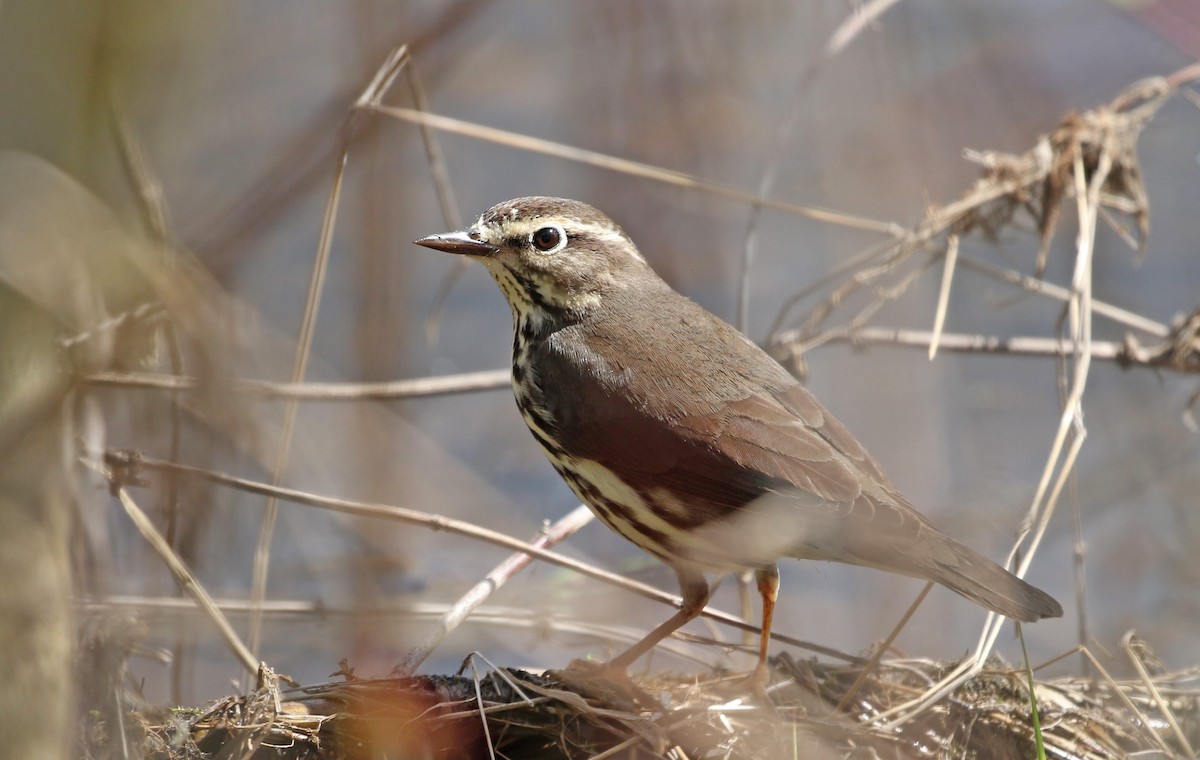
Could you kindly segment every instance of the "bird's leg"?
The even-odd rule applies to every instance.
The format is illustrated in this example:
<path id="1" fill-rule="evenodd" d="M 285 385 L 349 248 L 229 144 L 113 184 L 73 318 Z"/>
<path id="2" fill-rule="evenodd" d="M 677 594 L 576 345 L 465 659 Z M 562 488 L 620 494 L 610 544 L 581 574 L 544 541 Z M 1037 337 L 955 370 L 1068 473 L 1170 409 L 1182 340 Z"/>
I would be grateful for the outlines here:
<path id="1" fill-rule="evenodd" d="M 632 663 L 676 630 L 700 615 L 711 595 L 711 590 L 703 573 L 676 568 L 676 572 L 679 580 L 682 599 L 682 604 L 678 612 L 628 649 L 608 662 L 605 669 L 611 673 L 624 673 Z"/>
<path id="2" fill-rule="evenodd" d="M 756 576 L 758 588 L 762 598 L 762 618 L 759 659 L 753 674 L 753 681 L 760 687 L 765 687 L 769 680 L 769 673 L 767 661 L 773 614 L 780 585 L 778 566 L 774 563 L 757 569 Z"/>

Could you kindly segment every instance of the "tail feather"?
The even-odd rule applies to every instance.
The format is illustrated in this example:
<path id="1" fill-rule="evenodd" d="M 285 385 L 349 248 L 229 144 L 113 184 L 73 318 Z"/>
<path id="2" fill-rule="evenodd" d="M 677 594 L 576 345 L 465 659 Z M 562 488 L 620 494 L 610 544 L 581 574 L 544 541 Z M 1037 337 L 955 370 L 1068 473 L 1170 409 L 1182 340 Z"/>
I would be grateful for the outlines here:
<path id="1" fill-rule="evenodd" d="M 937 561 L 928 573 L 928 577 L 967 598 L 1006 617 L 1023 622 L 1033 622 L 1042 618 L 1059 617 L 1063 614 L 1062 605 L 1047 593 L 1012 574 L 1007 570 L 965 546 L 954 542 L 953 548 L 954 562 Z"/>
<path id="2" fill-rule="evenodd" d="M 720 568 L 722 559 L 736 557 L 740 566 L 753 568 L 782 556 L 847 563 L 934 581 L 987 608 L 1012 619 L 1025 622 L 1063 615 L 1062 606 L 1053 598 L 972 549 L 942 533 L 895 492 L 862 495 L 852 504 L 836 504 L 791 490 L 766 495 L 739 509 L 732 517 L 714 521 L 686 533 L 688 556 L 699 564 Z"/>

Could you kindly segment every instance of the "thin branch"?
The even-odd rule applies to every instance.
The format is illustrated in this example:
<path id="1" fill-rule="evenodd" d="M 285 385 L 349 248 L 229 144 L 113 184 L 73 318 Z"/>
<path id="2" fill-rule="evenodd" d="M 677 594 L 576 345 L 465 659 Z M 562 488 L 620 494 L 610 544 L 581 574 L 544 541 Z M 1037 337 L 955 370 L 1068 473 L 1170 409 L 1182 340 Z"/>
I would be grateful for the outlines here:
<path id="1" fill-rule="evenodd" d="M 565 159 L 663 183 L 707 193 L 741 203 L 756 205 L 841 226 L 896 236 L 903 234 L 900 225 L 771 198 L 764 198 L 740 189 L 712 182 L 690 175 L 635 161 L 444 116 L 412 109 L 372 105 L 365 109 L 411 123 L 527 151 Z"/>
<path id="2" fill-rule="evenodd" d="M 583 575 L 652 600 L 677 607 L 681 605 L 680 598 L 569 557 L 534 546 L 524 541 L 460 520 L 402 507 L 334 498 L 238 477 L 206 469 L 148 458 L 137 458 L 137 465 L 143 469 L 163 472 L 173 471 L 239 490 L 349 515 L 404 523 L 470 538 L 513 550 L 574 571 Z M 772 632 L 772 639 L 844 661 L 858 662 L 862 659 L 829 648 Z M 715 609 L 705 608 L 703 615 L 738 629 L 759 632 L 759 628 L 745 622 L 738 617 Z"/>
<path id="3" fill-rule="evenodd" d="M 984 165 L 983 176 L 957 200 L 928 212 L 926 219 L 905 234 L 895 234 L 896 239 L 869 249 L 869 261 L 879 262 L 871 270 L 860 272 L 838 287 L 822 302 L 811 308 L 803 323 L 806 333 L 815 336 L 806 346 L 821 345 L 823 335 L 817 335 L 823 323 L 856 291 L 898 271 L 903 264 L 940 237 L 977 231 L 992 240 L 1021 212 L 1032 214 L 1042 237 L 1039 251 L 1044 251 L 1057 228 L 1063 202 L 1076 194 L 1071 178 L 1076 155 L 1085 151 L 1088 178 L 1095 174 L 1097 154 L 1106 155 L 1112 166 L 1119 167 L 1120 176 L 1106 187 L 1095 187 L 1091 201 L 1130 215 L 1137 224 L 1139 241 L 1143 247 L 1150 227 L 1147 199 L 1136 158 L 1136 140 L 1142 129 L 1182 83 L 1196 77 L 1197 67 L 1191 66 L 1169 77 L 1149 80 L 1126 89 L 1111 105 L 1068 117 L 1025 154 L 1013 155 L 991 152 L 969 152 L 967 157 Z M 782 324 L 797 301 L 792 300 L 781 310 L 776 325 Z M 803 357 L 793 357 L 799 364 Z"/>
<path id="4" fill-rule="evenodd" d="M 411 68 L 411 59 L 407 44 L 402 44 L 391 51 L 384 59 L 371 80 L 360 94 L 354 105 L 355 110 L 379 104 L 384 96 L 389 92 L 400 72 L 407 67 Z"/>
<path id="5" fill-rule="evenodd" d="M 879 18 L 900 0 L 871 0 L 863 5 L 856 4 L 852 13 L 839 27 L 831 37 L 825 49 L 826 55 L 832 57 L 845 48 L 853 38 L 857 36 L 868 26 Z"/>
<path id="6" fill-rule="evenodd" d="M 1111 166 L 1110 153 L 1106 150 L 1101 153 L 1097 168 L 1088 182 L 1079 150 L 1073 152 L 1079 223 L 1076 263 L 1072 280 L 1072 298 L 1068 303 L 1074 361 L 1071 385 L 1041 479 L 1008 558 L 1009 565 L 1028 538 L 1028 545 L 1013 573 L 1022 578 L 1035 557 L 1063 487 L 1073 467 L 1086 435 L 1082 422 L 1082 400 L 1091 361 L 1091 285 L 1099 190 Z M 985 621 L 976 651 L 951 673 L 918 698 L 888 710 L 887 715 L 902 715 L 888 725 L 893 727 L 912 719 L 981 670 L 1006 620 L 991 611 Z M 1072 431 L 1071 445 L 1064 456 L 1063 447 Z"/>
<path id="7" fill-rule="evenodd" d="M 1061 358 L 1075 355 L 1075 350 L 1060 339 L 1028 336 L 1005 337 L 951 333 L 943 333 L 938 341 L 939 350 L 955 353 L 974 353 L 1047 358 Z M 1093 360 L 1112 361 L 1121 365 L 1170 370 L 1184 374 L 1200 374 L 1200 367 L 1193 361 L 1183 360 L 1172 352 L 1176 344 L 1171 341 L 1143 347 L 1130 339 L 1123 342 L 1092 341 L 1088 350 Z M 894 328 L 864 327 L 857 330 L 832 335 L 828 342 L 846 342 L 858 347 L 874 345 L 891 345 L 908 348 L 930 349 L 935 337 L 931 331 Z M 782 347 L 800 339 L 799 331 L 786 331 L 778 335 L 776 343 Z"/>
<path id="8" fill-rule="evenodd" d="M 436 131 L 422 124 L 419 130 L 425 150 L 432 179 L 444 221 L 449 231 L 463 228 L 463 217 L 454 192 L 444 154 Z M 466 257 L 454 257 L 451 269 L 442 280 L 434 297 L 430 312 L 425 321 L 425 336 L 427 343 L 432 344 L 436 339 L 440 328 L 441 318 L 453 287 L 471 263 Z M 427 99 L 414 65 L 410 64 L 406 70 L 409 91 L 416 110 L 426 113 L 429 109 Z M 373 105 L 383 105 L 382 92 Z"/>
<path id="9" fill-rule="evenodd" d="M 148 544 L 160 557 L 174 576 L 184 593 L 191 597 L 217 629 L 227 646 L 250 674 L 257 673 L 260 665 L 259 661 L 242 641 L 212 598 L 155 527 L 149 518 L 132 499 L 124 486 L 120 485 L 111 470 L 98 462 L 83 460 L 84 465 L 106 478 L 110 483 L 129 517 Z"/>
<path id="10" fill-rule="evenodd" d="M 1067 307 L 1073 361 L 1070 386 L 1039 483 L 1009 555 L 1008 565 L 1025 546 L 1014 572 L 1022 577 L 1032 562 L 1085 439 L 1082 403 L 1092 359 L 1092 276 L 1097 226 L 1102 190 L 1117 160 L 1133 166 L 1131 134 L 1162 102 L 1160 92 L 1157 99 L 1139 106 L 1140 113 L 1094 113 L 1062 128 L 1056 139 L 1063 161 L 1069 159 L 1078 219 L 1075 264 Z M 986 618 L 976 651 L 925 693 L 887 711 L 876 720 L 890 720 L 889 728 L 907 722 L 980 671 L 1005 621 L 992 612 Z M 1047 177 L 1059 177 L 1059 186 L 1047 203 L 1056 204 L 1064 192 L 1061 175 L 1048 173 Z M 1099 153 L 1085 163 L 1083 146 L 1086 141 Z M 1043 231 L 1043 244 L 1057 222 L 1056 214 Z M 1140 217 L 1144 232 L 1145 214 Z M 1033 160 L 1034 166 L 1047 163 Z"/>
<path id="11" fill-rule="evenodd" d="M 444 639 L 460 625 L 478 607 L 509 580 L 532 562 L 533 557 L 526 553 L 518 553 L 511 556 L 491 571 L 456 602 L 442 617 L 437 626 L 430 633 L 408 652 L 397 670 L 406 675 L 414 673 Z M 530 544 L 539 548 L 549 548 L 559 543 L 575 533 L 593 519 L 593 514 L 586 506 L 580 505 L 548 528 Z"/>
<path id="12" fill-rule="evenodd" d="M 302 322 L 291 377 L 291 383 L 299 383 L 305 376 L 311 351 L 317 316 L 329 259 L 339 203 L 349 154 L 349 142 L 342 148 L 325 212 L 317 254 L 313 264 Z M 259 605 L 265 599 L 269 568 L 270 548 L 276 523 L 277 503 L 273 497 L 269 497 L 264 512 L 253 562 L 251 600 Z M 288 464 L 298 404 L 293 398 L 285 404 L 283 425 L 279 435 L 277 455 L 272 471 L 272 482 L 276 485 L 281 483 Z M 252 613 L 249 628 L 249 638 L 252 651 L 258 652 L 262 628 L 262 614 Z"/>
<path id="13" fill-rule="evenodd" d="M 965 256 L 960 256 L 960 265 L 1002 281 L 1019 286 L 1026 290 L 1064 302 L 1068 301 L 1071 296 L 1070 290 L 1038 278 L 1009 269 L 1003 268 Z M 1138 314 L 1105 302 L 1092 299 L 1093 313 L 1128 327 L 1142 331 L 1157 337 L 1165 337 L 1171 332 L 1168 326 Z"/>
<path id="14" fill-rule="evenodd" d="M 453 375 L 374 383 L 288 383 L 251 379 L 236 379 L 229 381 L 229 388 L 236 392 L 266 398 L 323 401 L 382 400 L 423 397 L 495 390 L 510 387 L 511 373 L 509 369 L 497 369 Z M 86 375 L 82 381 L 95 386 L 152 389 L 176 392 L 190 392 L 205 388 L 205 382 L 200 378 L 189 376 L 174 376 L 157 373 L 98 372 Z"/>
<path id="15" fill-rule="evenodd" d="M 631 626 L 584 621 L 546 614 L 526 608 L 492 605 L 483 605 L 473 610 L 469 620 L 478 624 L 586 638 L 607 643 L 616 641 L 633 643 L 642 639 L 646 632 Z M 453 609 L 451 604 L 427 602 L 399 603 L 379 608 L 352 608 L 331 606 L 321 601 L 297 600 L 266 600 L 260 607 L 266 615 L 310 619 L 315 615 L 323 618 L 343 618 L 366 619 L 393 618 L 425 620 L 443 617 Z M 91 612 L 122 608 L 132 608 L 141 611 L 192 613 L 201 612 L 193 601 L 176 597 L 142 597 L 123 595 L 87 597 L 76 600 L 80 610 Z M 659 646 L 679 658 L 707 665 L 708 661 L 685 650 L 682 644 L 702 639 L 682 634 L 675 641 L 663 641 Z M 216 608 L 229 615 L 248 615 L 252 609 L 248 599 L 215 599 Z"/>

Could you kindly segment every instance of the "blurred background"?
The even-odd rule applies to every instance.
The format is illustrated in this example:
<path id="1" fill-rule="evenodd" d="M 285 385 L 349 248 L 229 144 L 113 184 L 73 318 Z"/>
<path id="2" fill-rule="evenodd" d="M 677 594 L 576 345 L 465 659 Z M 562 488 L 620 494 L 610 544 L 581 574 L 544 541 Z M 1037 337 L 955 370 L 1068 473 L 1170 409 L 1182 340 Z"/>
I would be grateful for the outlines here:
<path id="1" fill-rule="evenodd" d="M 1200 57 L 1200 14 L 1191 0 L 898 1 L 835 53 L 825 51 L 857 3 L 427 1 L 195 3 L 5 0 L 0 11 L 0 276 L 6 297 L 5 370 L 33 390 L 5 396 L 6 484 L 38 507 L 7 523 L 12 574 L 66 546 L 72 585 L 55 573 L 39 593 L 71 599 L 60 611 L 87 641 L 115 625 L 133 653 L 127 672 L 151 703 L 193 704 L 225 694 L 243 671 L 138 532 L 104 480 L 82 463 L 113 447 L 268 483 L 282 460 L 278 483 L 315 494 L 411 507 L 529 539 L 577 504 L 525 430 L 508 389 L 397 400 L 299 401 L 289 436 L 286 401 L 237 391 L 235 377 L 285 382 L 292 376 L 323 222 L 343 146 L 349 155 L 304 378 L 316 382 L 388 381 L 506 368 L 511 344 L 509 309 L 481 266 L 466 269 L 441 299 L 457 263 L 409 242 L 469 221 L 495 202 L 535 193 L 589 201 L 620 222 L 665 280 L 718 315 L 737 323 L 739 277 L 753 209 L 745 202 L 463 134 L 433 131 L 461 217 L 449 219 L 417 124 L 351 108 L 391 51 L 405 44 L 410 58 L 383 102 L 413 108 L 415 80 L 432 113 L 684 173 L 755 194 L 770 170 L 769 197 L 906 227 L 964 194 L 979 174 L 964 149 L 1024 153 L 1071 112 L 1102 106 L 1139 78 L 1170 74 Z M 1200 438 L 1183 419 L 1196 379 L 1094 362 L 1084 400 L 1087 434 L 1071 487 L 1054 515 L 1027 577 L 1062 600 L 1067 615 L 1025 629 L 1035 663 L 1086 644 L 1104 659 L 1132 628 L 1174 669 L 1197 664 Z M 1062 412 L 1055 359 L 943 353 L 930 363 L 924 349 L 830 343 L 805 355 L 808 385 L 882 463 L 900 489 L 945 531 L 1000 560 L 1032 500 Z M 257 654 L 301 683 L 323 682 L 345 657 L 361 676 L 385 674 L 433 622 L 416 613 L 452 602 L 508 554 L 505 550 L 432 531 L 280 501 L 269 543 L 268 608 Z M 1148 125 L 1138 147 L 1153 220 L 1144 257 L 1104 226 L 1094 256 L 1095 296 L 1165 325 L 1196 307 L 1200 125 L 1195 103 L 1177 96 Z M 619 622 L 640 633 L 666 618 L 669 609 L 538 562 L 487 602 L 509 612 L 457 629 L 422 670 L 449 673 L 473 650 L 501 666 L 560 667 L 575 656 L 608 656 L 604 642 L 557 626 Z M 129 492 L 248 639 L 246 615 L 266 498 L 157 470 Z M 857 568 L 787 561 L 776 630 L 855 654 L 883 639 L 920 590 L 921 583 Z M 886 236 L 770 208 L 756 220 L 744 331 L 762 343 L 788 299 Z M 963 270 L 948 302 L 947 332 L 1008 337 L 1057 335 L 1061 304 Z M 954 658 L 974 647 L 985 613 L 943 589 L 936 589 L 895 644 L 907 655 Z M 674 574 L 595 523 L 561 545 L 563 552 L 675 592 Z M 965 236 L 960 254 L 1032 275 L 1039 240 L 1031 223 L 992 242 Z M 878 327 L 930 329 L 940 265 L 870 321 Z M 173 392 L 87 378 L 111 370 L 201 377 L 201 391 Z M 1069 204 L 1044 277 L 1069 286 L 1076 225 Z M 1086 595 L 1076 594 L 1076 523 L 1086 545 Z M 1122 341 L 1128 328 L 1096 318 L 1096 339 Z M 725 581 L 714 604 L 737 611 L 735 584 Z M 747 661 L 700 649 L 701 660 L 746 668 Z M 1016 661 L 1020 649 L 1007 630 L 997 652 Z M 652 667 L 697 667 L 663 655 Z M 1052 672 L 1077 672 L 1077 657 Z"/>

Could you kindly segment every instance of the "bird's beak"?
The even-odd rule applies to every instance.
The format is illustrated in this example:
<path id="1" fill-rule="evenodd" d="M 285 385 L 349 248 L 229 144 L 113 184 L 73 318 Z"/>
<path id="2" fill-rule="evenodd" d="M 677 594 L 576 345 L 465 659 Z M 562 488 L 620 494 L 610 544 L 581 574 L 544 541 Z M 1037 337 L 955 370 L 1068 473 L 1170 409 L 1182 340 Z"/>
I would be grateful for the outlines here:
<path id="1" fill-rule="evenodd" d="M 498 249 L 494 246 L 476 239 L 469 231 L 459 231 L 450 233 L 432 235 L 413 241 L 418 245 L 445 252 L 478 257 L 486 257 L 495 254 Z"/>

